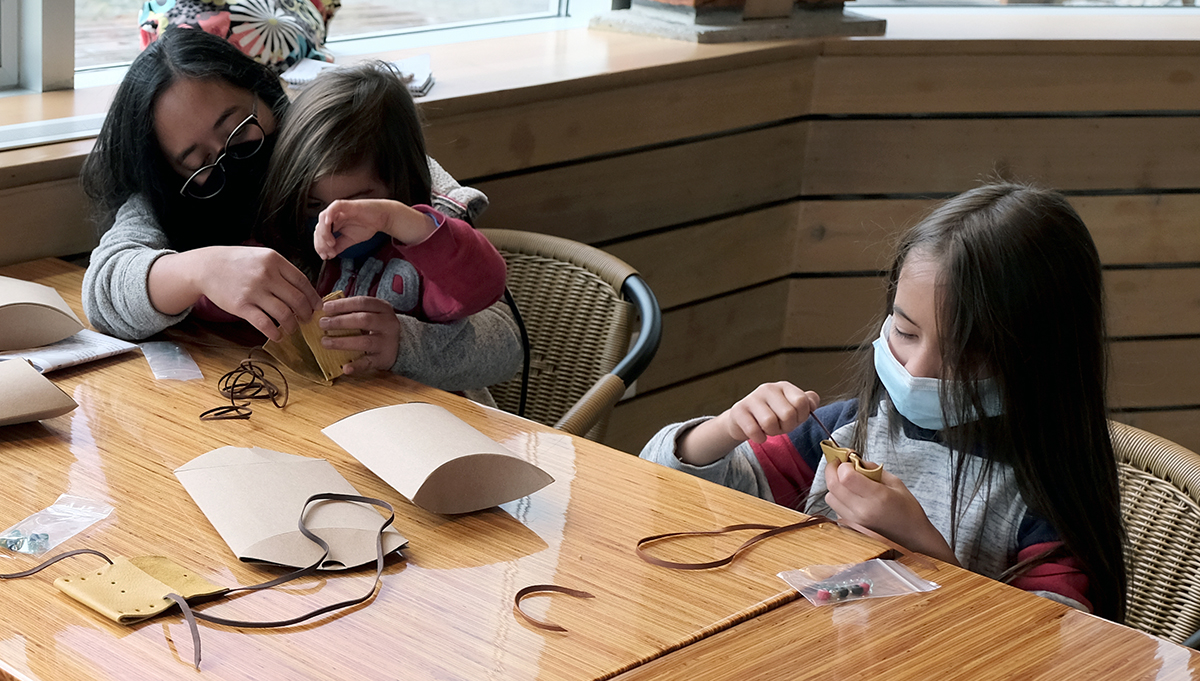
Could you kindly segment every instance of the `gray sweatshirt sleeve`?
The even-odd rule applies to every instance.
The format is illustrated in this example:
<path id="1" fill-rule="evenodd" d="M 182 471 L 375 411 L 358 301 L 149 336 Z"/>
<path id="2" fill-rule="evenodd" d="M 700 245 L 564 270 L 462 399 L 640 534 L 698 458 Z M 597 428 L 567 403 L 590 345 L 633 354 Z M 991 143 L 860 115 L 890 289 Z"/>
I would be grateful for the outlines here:
<path id="1" fill-rule="evenodd" d="M 117 212 L 113 226 L 101 237 L 99 245 L 93 250 L 83 283 L 82 297 L 85 314 L 93 327 L 102 332 L 128 340 L 140 340 L 180 322 L 190 310 L 186 310 L 178 315 L 166 315 L 156 310 L 150 300 L 148 288 L 148 274 L 155 261 L 164 255 L 174 253 L 158 223 L 148 202 L 140 195 L 134 195 Z"/>
<path id="2" fill-rule="evenodd" d="M 472 187 L 463 187 L 433 159 L 427 156 L 428 166 L 431 174 L 433 198 L 433 207 L 444 214 L 473 224 L 478 217 L 489 205 L 486 194 Z"/>
<path id="3" fill-rule="evenodd" d="M 689 429 L 714 417 L 700 417 L 665 427 L 652 437 L 640 453 L 640 458 L 657 463 L 768 501 L 774 502 L 768 483 L 756 456 L 748 443 L 743 443 L 720 459 L 706 466 L 695 466 L 681 461 L 677 455 L 677 440 Z"/>
<path id="4" fill-rule="evenodd" d="M 400 314 L 401 330 L 397 359 L 392 368 L 393 372 L 442 390 L 458 391 L 484 387 L 508 380 L 520 369 L 522 358 L 520 336 L 514 319 L 507 305 L 501 301 L 480 312 L 458 321 L 447 323 L 428 323 Z"/>

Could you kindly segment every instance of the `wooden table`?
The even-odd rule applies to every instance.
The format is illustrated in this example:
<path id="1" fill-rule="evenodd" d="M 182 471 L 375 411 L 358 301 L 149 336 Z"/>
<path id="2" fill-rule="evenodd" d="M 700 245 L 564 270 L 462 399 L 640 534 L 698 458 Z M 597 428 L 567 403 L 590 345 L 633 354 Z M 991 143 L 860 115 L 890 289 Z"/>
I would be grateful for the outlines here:
<path id="1" fill-rule="evenodd" d="M 620 681 L 710 681 L 736 678 L 766 681 L 813 679 L 915 681 L 939 679 L 1004 680 L 1012 679 L 1149 680 L 1165 681 L 1200 678 L 1200 656 L 1198 652 L 1006 586 L 982 576 L 942 564 L 936 571 L 913 566 L 916 573 L 941 585 L 940 589 L 916 596 L 862 601 L 817 609 L 802 599 L 792 602 L 616 677 Z"/>
<path id="2" fill-rule="evenodd" d="M 371 679 L 580 679 L 612 676 L 797 598 L 775 573 L 806 564 L 855 562 L 880 554 L 882 546 L 859 535 L 827 524 L 764 542 L 724 570 L 677 572 L 643 563 L 632 551 L 638 538 L 659 533 L 720 527 L 737 522 L 790 523 L 801 518 L 793 512 L 395 376 L 343 377 L 331 388 L 294 380 L 286 409 L 257 405 L 250 421 L 200 422 L 199 412 L 221 403 L 215 381 L 247 352 L 213 335 L 172 332 L 169 337 L 186 348 L 204 371 L 204 381 L 156 381 L 139 352 L 49 374 L 80 407 L 63 417 L 0 429 L 0 530 L 51 504 L 64 492 L 115 506 L 115 513 L 58 548 L 94 548 L 114 556 L 165 555 L 222 585 L 251 584 L 278 573 L 238 562 L 173 475 L 174 468 L 221 445 L 254 446 L 329 460 L 362 494 L 385 499 L 397 507 L 396 528 L 411 541 L 404 560 L 390 559 L 378 597 L 364 607 L 285 630 L 236 630 L 202 624 L 204 677 L 225 679 L 304 678 Z M 439 404 L 549 472 L 557 481 L 531 496 L 484 512 L 458 517 L 437 516 L 412 506 L 319 432 L 330 423 L 359 411 L 412 400 Z M 0 677 L 15 679 L 193 678 L 191 637 L 177 612 L 129 627 L 110 622 L 55 589 L 53 579 L 90 569 L 92 557 L 67 560 L 31 578 L 0 582 Z M 276 619 L 360 594 L 374 571 L 328 573 L 280 590 L 252 595 L 212 607 L 229 618 Z M 511 603 L 517 589 L 542 582 L 589 590 L 596 599 L 539 598 L 526 601 L 530 610 L 569 629 L 566 634 L 541 631 L 515 619 Z M 82 271 L 61 261 L 45 260 L 5 268 L 0 273 L 56 287 L 78 313 Z M 661 548 L 660 556 L 676 560 L 702 560 L 722 556 L 748 537 L 744 534 Z M 35 564 L 31 557 L 0 551 L 0 572 L 13 572 Z"/>

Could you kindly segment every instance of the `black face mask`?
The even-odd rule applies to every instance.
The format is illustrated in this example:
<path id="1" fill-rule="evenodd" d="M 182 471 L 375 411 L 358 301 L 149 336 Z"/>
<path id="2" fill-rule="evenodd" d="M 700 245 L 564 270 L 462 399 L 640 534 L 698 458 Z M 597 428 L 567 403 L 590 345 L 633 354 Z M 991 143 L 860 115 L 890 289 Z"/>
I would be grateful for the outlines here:
<path id="1" fill-rule="evenodd" d="M 161 224 L 173 248 L 179 252 L 208 246 L 241 244 L 250 238 L 255 224 L 269 164 L 277 136 L 272 134 L 266 136 L 259 151 L 249 158 L 237 159 L 234 153 L 228 153 L 221 162 L 225 175 L 225 184 L 217 195 L 205 200 L 179 194 L 178 187 L 184 182 L 175 174 L 165 183 L 167 190 Z"/>

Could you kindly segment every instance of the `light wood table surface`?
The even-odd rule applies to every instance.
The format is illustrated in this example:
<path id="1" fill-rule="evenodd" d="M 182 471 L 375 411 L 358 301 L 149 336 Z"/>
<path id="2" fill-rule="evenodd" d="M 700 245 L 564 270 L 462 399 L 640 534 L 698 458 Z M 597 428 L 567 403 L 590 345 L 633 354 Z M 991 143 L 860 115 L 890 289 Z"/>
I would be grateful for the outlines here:
<path id="1" fill-rule="evenodd" d="M 239 563 L 173 475 L 178 466 L 218 446 L 253 446 L 326 459 L 362 493 L 389 501 L 397 508 L 396 528 L 411 541 L 404 560 L 390 558 L 378 597 L 364 606 L 285 630 L 237 630 L 203 624 L 202 677 L 226 679 L 586 679 L 612 676 L 797 598 L 775 573 L 806 564 L 855 562 L 880 554 L 883 546 L 840 527 L 821 525 L 763 542 L 725 569 L 687 572 L 651 566 L 634 555 L 634 543 L 646 535 L 751 522 L 782 524 L 802 519 L 793 512 L 395 376 L 344 377 L 330 388 L 293 380 L 287 408 L 256 405 L 250 421 L 200 422 L 199 412 L 221 403 L 216 379 L 245 356 L 246 350 L 214 336 L 173 331 L 168 336 L 188 350 L 205 373 L 203 381 L 156 380 L 139 352 L 48 374 L 80 407 L 59 418 L 0 429 L 0 529 L 52 504 L 63 492 L 112 504 L 113 514 L 56 549 L 94 548 L 113 556 L 164 555 L 227 587 L 263 581 L 279 572 Z M 321 428 L 364 409 L 415 400 L 437 403 L 547 471 L 556 482 L 526 498 L 477 514 L 445 518 L 415 508 L 319 432 Z M 96 567 L 100 559 L 81 557 L 62 562 L 31 578 L 0 582 L 0 679 L 194 679 L 191 638 L 177 611 L 131 627 L 114 624 L 56 590 L 52 580 Z M 373 569 L 322 576 L 210 607 L 215 614 L 242 619 L 278 619 L 356 595 L 367 588 Z M 55 259 L 0 269 L 0 273 L 51 285 L 78 311 L 82 270 Z M 514 618 L 512 602 L 517 589 L 542 582 L 587 590 L 597 598 L 541 597 L 525 601 L 529 610 L 569 629 L 566 634 L 541 631 Z M 726 554 L 749 536 L 698 539 L 658 550 L 671 560 L 707 560 Z M 31 557 L 0 551 L 0 572 L 16 572 L 37 562 Z"/>
<path id="2" fill-rule="evenodd" d="M 616 677 L 621 681 L 713 681 L 719 679 L 795 680 L 814 679 L 885 679 L 895 681 L 1047 679 L 1052 681 L 1145 680 L 1167 681 L 1200 678 L 1200 652 L 1134 630 L 1007 586 L 971 572 L 942 564 L 937 571 L 911 565 L 911 559 L 904 559 L 920 576 L 940 584 L 942 588 L 925 594 L 855 602 L 817 608 L 800 599 Z"/>

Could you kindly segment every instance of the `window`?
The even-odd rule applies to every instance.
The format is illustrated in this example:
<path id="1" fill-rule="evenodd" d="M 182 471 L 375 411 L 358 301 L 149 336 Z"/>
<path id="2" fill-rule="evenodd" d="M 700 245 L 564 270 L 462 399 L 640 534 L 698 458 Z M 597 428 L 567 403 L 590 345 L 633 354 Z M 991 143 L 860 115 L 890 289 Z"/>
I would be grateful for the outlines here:
<path id="1" fill-rule="evenodd" d="M 335 42 L 366 35 L 374 36 L 473 25 L 494 22 L 566 16 L 567 0 L 342 0 L 342 6 L 329 25 L 328 41 Z M 76 70 L 92 70 L 130 63 L 141 49 L 139 18 L 144 3 L 137 0 L 74 0 L 76 14 L 75 65 Z M 5 3 L 17 0 L 0 0 Z"/>
<path id="2" fill-rule="evenodd" d="M 329 27 L 328 40 L 344 39 L 348 37 L 453 27 L 490 22 L 566 16 L 566 0 L 342 0 L 342 5 Z"/>
<path id="3" fill-rule="evenodd" d="M 19 33 L 18 0 L 0 0 L 0 88 L 8 88 L 16 85 L 19 77 L 18 61 L 19 47 Z"/>

